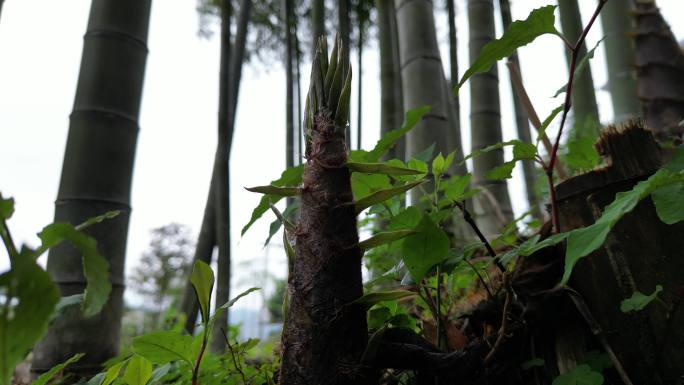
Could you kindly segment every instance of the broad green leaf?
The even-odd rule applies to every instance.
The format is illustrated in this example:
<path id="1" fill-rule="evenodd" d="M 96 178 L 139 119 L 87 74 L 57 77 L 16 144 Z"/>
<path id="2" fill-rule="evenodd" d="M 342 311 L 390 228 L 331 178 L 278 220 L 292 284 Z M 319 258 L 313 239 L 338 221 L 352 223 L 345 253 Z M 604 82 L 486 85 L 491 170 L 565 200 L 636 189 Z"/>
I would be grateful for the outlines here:
<path id="1" fill-rule="evenodd" d="M 9 385 L 15 366 L 23 360 L 31 348 L 45 333 L 51 315 L 60 298 L 58 289 L 47 272 L 37 265 L 35 261 L 24 253 L 12 261 L 11 269 L 0 276 L 0 286 L 4 293 L 11 293 L 12 297 L 3 299 L 3 306 L 0 306 L 0 385 Z"/>
<path id="2" fill-rule="evenodd" d="M 405 237 L 414 233 L 414 230 L 398 230 L 396 231 L 380 232 L 374 235 L 370 238 L 360 242 L 358 247 L 362 250 L 366 250 L 401 239 Z"/>
<path id="3" fill-rule="evenodd" d="M 73 356 L 66 361 L 57 365 L 53 367 L 48 371 L 44 373 L 31 383 L 31 385 L 45 385 L 49 381 L 56 375 L 61 372 L 69 365 L 73 363 L 78 361 L 79 359 L 83 357 L 84 353 L 78 353 Z"/>
<path id="4" fill-rule="evenodd" d="M 513 54 L 517 48 L 524 46 L 530 43 L 538 37 L 545 34 L 559 34 L 554 25 L 555 21 L 554 11 L 556 6 L 545 6 L 532 11 L 526 20 L 522 21 L 514 21 L 500 39 L 494 40 L 483 47 L 480 53 L 471 66 L 465 73 L 453 91 L 458 94 L 458 90 L 473 74 L 487 72 L 496 62 Z"/>
<path id="5" fill-rule="evenodd" d="M 126 360 L 118 363 L 110 367 L 105 373 L 105 375 L 101 385 L 109 385 L 113 383 L 115 379 L 119 378 L 119 374 L 124 363 L 128 361 L 129 360 Z"/>
<path id="6" fill-rule="evenodd" d="M 392 185 L 388 176 L 381 174 L 352 173 L 351 178 L 352 191 L 355 198 L 358 199 L 362 198 L 374 192 L 384 189 L 390 188 Z"/>
<path id="7" fill-rule="evenodd" d="M 671 154 L 671 157 L 667 164 L 663 166 L 663 168 L 672 172 L 679 172 L 684 170 L 684 144 L 674 148 Z"/>
<path id="8" fill-rule="evenodd" d="M 280 178 L 271 182 L 270 185 L 280 187 L 289 186 L 287 187 L 297 186 L 301 184 L 304 166 L 304 163 L 295 167 L 289 168 L 282 173 Z M 258 205 L 254 208 L 249 222 L 241 229 L 241 235 L 244 235 L 249 228 L 269 209 L 270 205 L 278 202 L 282 197 L 280 196 L 267 194 L 262 197 Z"/>
<path id="9" fill-rule="evenodd" d="M 421 171 L 421 174 L 418 175 L 422 177 L 427 174 L 428 170 L 428 166 L 426 162 L 419 159 L 413 158 L 407 163 L 408 167 Z"/>
<path id="10" fill-rule="evenodd" d="M 405 209 L 393 217 L 390 222 L 388 228 L 390 230 L 413 229 L 420 221 L 422 216 L 421 211 L 415 206 L 410 206 Z"/>
<path id="11" fill-rule="evenodd" d="M 459 202 L 463 200 L 465 196 L 466 190 L 470 183 L 471 179 L 471 174 L 469 173 L 462 176 L 455 176 L 446 181 L 444 187 L 445 196 L 453 201 Z"/>
<path id="12" fill-rule="evenodd" d="M 684 206 L 683 202 L 684 192 L 684 182 L 680 182 L 661 187 L 654 191 L 651 196 L 657 213 L 661 221 L 669 225 L 671 225 L 680 221 L 684 220 Z"/>
<path id="13" fill-rule="evenodd" d="M 567 240 L 568 242 L 566 252 L 564 276 L 563 275 L 562 284 L 566 284 L 569 280 L 570 275 L 576 263 L 583 257 L 589 254 L 601 246 L 612 227 L 611 223 L 606 221 L 602 222 L 597 222 L 589 226 L 575 230 L 569 233 Z"/>
<path id="14" fill-rule="evenodd" d="M 284 224 L 287 230 L 290 226 L 294 226 L 286 219 L 291 217 L 292 213 L 293 213 L 299 208 L 300 204 L 300 200 L 293 200 L 292 204 L 286 207 L 285 211 L 279 215 L 276 213 L 278 217 L 270 224 L 269 229 L 269 234 L 264 244 L 264 247 L 267 246 L 271 239 Z M 276 206 L 272 205 L 271 204 L 272 211 Z"/>
<path id="15" fill-rule="evenodd" d="M 77 305 L 82 306 L 84 298 L 84 294 L 76 294 L 71 296 L 61 297 L 50 318 L 50 323 L 62 316 L 67 310 L 69 308 Z"/>
<path id="16" fill-rule="evenodd" d="M 446 257 L 449 250 L 449 240 L 446 234 L 432 221 L 428 215 L 424 215 L 420 222 L 415 228 L 416 233 L 405 238 L 402 245 L 403 259 L 412 277 L 415 282 L 420 282 L 424 276 L 428 273 L 431 268 L 441 262 Z"/>
<path id="17" fill-rule="evenodd" d="M 403 298 L 416 295 L 416 293 L 411 291 L 405 290 L 393 290 L 389 291 L 381 291 L 365 294 L 361 297 L 350 303 L 355 304 L 362 305 L 368 308 L 380 302 L 387 301 L 397 300 Z"/>
<path id="18" fill-rule="evenodd" d="M 403 167 L 399 167 L 390 165 L 385 163 L 368 163 L 348 162 L 347 166 L 351 171 L 358 172 L 375 174 L 394 175 L 414 175 L 421 174 L 422 171 Z"/>
<path id="19" fill-rule="evenodd" d="M 124 382 L 130 385 L 146 385 L 152 374 L 152 363 L 140 355 L 133 355 L 129 360 L 124 372 L 123 377 Z"/>
<path id="20" fill-rule="evenodd" d="M 197 260 L 194 264 L 190 279 L 191 283 L 195 290 L 200 307 L 203 322 L 206 324 L 209 319 L 210 298 L 214 282 L 214 274 L 210 266 L 203 261 Z"/>
<path id="21" fill-rule="evenodd" d="M 581 137 L 579 138 L 573 138 L 568 141 L 567 146 L 567 152 L 563 159 L 565 164 L 574 170 L 579 170 L 581 171 L 590 170 L 596 167 L 600 161 L 600 156 L 594 146 L 595 138 L 591 137 Z"/>
<path id="22" fill-rule="evenodd" d="M 14 212 L 14 199 L 12 198 L 0 198 L 0 220 L 5 220 L 11 218 L 11 217 Z"/>
<path id="23" fill-rule="evenodd" d="M 512 177 L 512 172 L 515 166 L 515 161 L 509 161 L 488 171 L 485 175 L 487 179 L 492 180 L 499 180 L 508 179 Z"/>
<path id="24" fill-rule="evenodd" d="M 100 385 L 102 384 L 106 374 L 105 372 L 100 372 L 102 373 L 99 373 L 94 376 L 87 381 L 86 385 Z"/>
<path id="25" fill-rule="evenodd" d="M 562 103 L 560 106 L 556 107 L 544 121 L 543 121 L 538 133 L 536 141 L 537 145 L 542 139 L 546 133 L 546 131 L 551 122 L 553 121 L 558 114 L 564 110 L 564 106 Z"/>
<path id="26" fill-rule="evenodd" d="M 521 142 L 515 144 L 513 148 L 513 154 L 514 160 L 534 160 L 537 153 L 537 149 L 535 145 L 528 143 Z"/>
<path id="27" fill-rule="evenodd" d="M 606 37 L 602 37 L 597 43 L 591 50 L 587 52 L 587 53 L 577 64 L 575 68 L 574 82 L 578 79 L 580 74 L 582 73 L 589 63 L 589 60 L 593 58 L 595 51 L 601 43 Z M 557 90 L 553 97 L 554 98 L 561 94 L 565 92 L 567 87 L 567 83 Z"/>
<path id="28" fill-rule="evenodd" d="M 301 189 L 297 187 L 281 187 L 270 185 L 266 186 L 259 186 L 248 188 L 244 188 L 248 191 L 257 193 L 273 195 L 281 197 L 291 197 L 299 195 Z"/>
<path id="29" fill-rule="evenodd" d="M 648 295 L 635 291 L 630 298 L 623 300 L 620 305 L 620 309 L 623 313 L 634 312 L 643 310 L 646 306 L 656 299 L 657 295 L 664 289 L 661 285 L 657 285 L 655 290 L 652 294 Z"/>
<path id="30" fill-rule="evenodd" d="M 589 350 L 582 358 L 578 363 L 581 364 L 586 364 L 590 366 L 593 371 L 601 373 L 605 369 L 613 367 L 613 364 L 610 358 L 606 353 L 595 350 Z"/>
<path id="31" fill-rule="evenodd" d="M 184 335 L 174 331 L 157 331 L 134 338 L 132 342 L 133 351 L 137 354 L 156 364 L 164 364 L 174 361 L 181 360 L 191 364 L 193 360 L 192 353 L 192 337 L 188 335 Z"/>
<path id="32" fill-rule="evenodd" d="M 38 251 L 36 252 L 36 256 L 43 251 L 55 246 L 64 240 L 66 240 L 82 253 L 82 258 L 84 275 L 87 281 L 87 285 L 84 294 L 84 299 L 82 307 L 84 316 L 89 317 L 99 313 L 107 301 L 111 290 L 111 285 L 109 281 L 109 264 L 99 252 L 97 248 L 97 241 L 93 238 L 84 233 L 79 231 L 73 226 L 67 223 L 54 223 L 45 227 L 38 235 L 41 240 L 42 244 Z M 96 219 L 90 223 L 97 223 Z"/>
<path id="33" fill-rule="evenodd" d="M 400 138 L 413 129 L 418 122 L 431 110 L 431 106 L 423 106 L 408 110 L 405 114 L 405 118 L 401 128 L 389 131 L 379 139 L 374 148 L 368 154 L 368 162 L 376 162 L 392 148 Z"/>
<path id="34" fill-rule="evenodd" d="M 551 385 L 602 385 L 604 381 L 603 376 L 599 373 L 592 371 L 590 366 L 586 364 L 582 364 L 567 372 L 555 378 Z"/>
<path id="35" fill-rule="evenodd" d="M 355 212 L 358 214 L 362 212 L 369 207 L 381 203 L 386 200 L 396 195 L 404 193 L 409 190 L 425 182 L 425 180 L 421 180 L 419 181 L 413 182 L 383 190 L 377 191 L 367 196 L 356 201 L 355 206 Z"/>

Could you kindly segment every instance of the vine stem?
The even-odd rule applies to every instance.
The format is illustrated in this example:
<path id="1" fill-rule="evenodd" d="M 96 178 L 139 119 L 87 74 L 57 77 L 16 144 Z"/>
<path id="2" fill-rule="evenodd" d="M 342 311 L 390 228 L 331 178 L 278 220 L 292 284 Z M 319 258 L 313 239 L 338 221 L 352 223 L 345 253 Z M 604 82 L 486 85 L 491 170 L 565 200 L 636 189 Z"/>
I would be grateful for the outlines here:
<path id="1" fill-rule="evenodd" d="M 202 342 L 195 364 L 192 373 L 192 385 L 198 385 L 198 376 L 200 364 L 206 349 L 208 338 L 207 339 L 208 328 L 208 324 L 205 324 L 205 329 L 204 327 Z"/>
<path id="2" fill-rule="evenodd" d="M 549 164 L 545 168 L 545 172 L 547 176 L 547 181 L 549 185 L 552 214 L 553 229 L 556 233 L 560 233 L 560 223 L 556 198 L 555 186 L 553 182 L 553 172 L 557 157 L 557 154 L 564 127 L 567 117 L 572 105 L 571 101 L 575 71 L 580 50 L 585 41 L 586 37 L 601 11 L 608 0 L 600 0 L 590 20 L 584 29 L 574 46 L 570 47 L 571 51 L 571 56 L 568 80 L 566 87 L 566 92 L 563 111 L 560 126 L 550 156 Z"/>
<path id="3" fill-rule="evenodd" d="M 470 226 L 484 245 L 491 258 L 493 258 L 494 262 L 497 267 L 502 273 L 506 273 L 506 269 L 501 263 L 497 257 L 496 253 L 489 242 L 479 228 L 472 217 L 472 216 L 465 206 L 465 204 L 461 202 L 455 202 L 461 211 L 464 219 Z"/>

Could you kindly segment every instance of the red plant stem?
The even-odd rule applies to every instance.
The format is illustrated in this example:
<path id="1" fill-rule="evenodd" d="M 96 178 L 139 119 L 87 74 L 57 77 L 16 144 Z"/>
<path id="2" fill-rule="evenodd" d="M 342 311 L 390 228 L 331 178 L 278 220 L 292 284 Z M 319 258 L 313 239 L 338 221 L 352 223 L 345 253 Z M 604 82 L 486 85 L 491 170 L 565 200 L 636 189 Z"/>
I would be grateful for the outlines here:
<path id="1" fill-rule="evenodd" d="M 571 49 L 571 56 L 568 82 L 566 86 L 566 93 L 563 112 L 561 122 L 557 136 L 550 155 L 550 160 L 545 169 L 549 186 L 552 211 L 552 215 L 553 231 L 560 233 L 560 223 L 556 198 L 555 186 L 553 182 L 553 169 L 557 158 L 557 154 L 563 130 L 567 117 L 572 105 L 571 99 L 575 72 L 579 52 L 585 40 L 587 35 L 597 18 L 602 8 L 608 0 L 600 0 L 595 11 L 590 20 L 575 44 Z"/>
<path id="2" fill-rule="evenodd" d="M 192 378 L 192 385 L 198 385 L 197 380 L 198 380 L 198 376 L 199 368 L 204 353 L 207 345 L 207 329 L 208 325 L 205 325 L 205 329 L 203 332 L 203 338 L 201 347 L 193 369 Z"/>

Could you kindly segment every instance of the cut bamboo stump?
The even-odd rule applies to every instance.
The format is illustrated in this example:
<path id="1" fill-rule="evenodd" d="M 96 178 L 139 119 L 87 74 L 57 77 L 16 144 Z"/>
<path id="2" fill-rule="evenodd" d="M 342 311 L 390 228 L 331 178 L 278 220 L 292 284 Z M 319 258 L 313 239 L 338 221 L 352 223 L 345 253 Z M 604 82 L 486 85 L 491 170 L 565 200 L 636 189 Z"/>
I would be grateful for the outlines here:
<path id="1" fill-rule="evenodd" d="M 574 270 L 570 285 L 584 297 L 592 313 L 602 327 L 608 342 L 622 363 L 634 384 L 674 384 L 684 376 L 684 273 L 684 221 L 674 225 L 666 225 L 659 220 L 651 200 L 647 198 L 615 225 L 602 248 L 580 261 Z M 637 122 L 632 122 L 623 127 L 610 127 L 604 130 L 596 146 L 608 166 L 566 180 L 557 186 L 558 201 L 562 231 L 589 226 L 600 216 L 604 208 L 614 200 L 616 193 L 629 190 L 639 181 L 646 179 L 662 165 L 664 156 L 652 133 Z M 671 309 L 669 318 L 667 308 L 656 300 L 640 312 L 625 314 L 620 311 L 620 302 L 637 291 L 647 294 L 653 293 L 657 285 L 662 285 L 664 290 L 659 296 Z"/>

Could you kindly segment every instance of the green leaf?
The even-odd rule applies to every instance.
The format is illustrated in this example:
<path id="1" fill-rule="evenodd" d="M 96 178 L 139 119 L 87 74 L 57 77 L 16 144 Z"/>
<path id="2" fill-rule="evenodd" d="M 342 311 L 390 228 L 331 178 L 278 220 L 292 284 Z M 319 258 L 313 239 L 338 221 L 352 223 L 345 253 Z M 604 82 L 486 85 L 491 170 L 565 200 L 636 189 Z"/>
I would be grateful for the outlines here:
<path id="1" fill-rule="evenodd" d="M 385 301 L 389 301 L 396 300 L 407 297 L 416 295 L 416 293 L 411 291 L 405 290 L 393 290 L 389 291 L 381 291 L 365 294 L 361 297 L 350 303 L 361 305 L 368 308 L 378 303 Z"/>
<path id="2" fill-rule="evenodd" d="M 123 381 L 129 385 L 145 385 L 152 375 L 152 363 L 143 357 L 138 355 L 133 355 L 129 360 L 123 375 Z"/>
<path id="3" fill-rule="evenodd" d="M 255 291 L 257 291 L 261 289 L 258 287 L 253 287 L 244 291 L 218 308 L 217 307 L 217 311 L 220 310 L 229 308 L 233 306 L 238 300 L 247 295 Z"/>
<path id="4" fill-rule="evenodd" d="M 281 197 L 291 197 L 299 195 L 301 189 L 297 187 L 281 187 L 270 185 L 266 186 L 259 186 L 248 188 L 244 188 L 248 191 L 257 193 L 273 195 Z"/>
<path id="5" fill-rule="evenodd" d="M 108 385 L 112 384 L 115 379 L 118 378 L 120 372 L 123 365 L 126 361 L 122 361 L 110 367 L 105 373 L 105 375 L 101 385 Z"/>
<path id="6" fill-rule="evenodd" d="M 48 383 L 54 376 L 61 372 L 69 365 L 73 363 L 78 361 L 79 359 L 83 357 L 84 353 L 78 353 L 73 356 L 66 361 L 57 365 L 53 367 L 48 371 L 44 373 L 31 383 L 31 385 L 44 385 Z"/>
<path id="7" fill-rule="evenodd" d="M 516 161 L 509 161 L 488 171 L 485 175 L 487 179 L 492 180 L 499 180 L 508 179 L 512 177 L 512 172 L 515 166 Z"/>
<path id="8" fill-rule="evenodd" d="M 50 318 L 50 323 L 62 316 L 66 311 L 70 307 L 78 305 L 82 306 L 84 298 L 84 294 L 76 294 L 71 296 L 61 297 Z"/>
<path id="9" fill-rule="evenodd" d="M 392 185 L 388 176 L 381 174 L 375 174 L 353 173 L 351 176 L 352 191 L 355 198 L 358 199 L 362 198 L 374 192 L 391 187 Z"/>
<path id="10" fill-rule="evenodd" d="M 270 209 L 276 214 L 277 218 L 270 224 L 269 229 L 269 234 L 264 244 L 264 247 L 267 246 L 271 239 L 277 232 L 281 228 L 284 223 L 286 228 L 286 229 L 290 230 L 295 226 L 287 220 L 292 214 L 294 212 L 299 208 L 300 204 L 300 200 L 293 200 L 292 204 L 286 207 L 285 211 L 283 213 L 279 213 L 273 204 Z"/>
<path id="11" fill-rule="evenodd" d="M 356 201 L 355 206 L 355 212 L 358 214 L 362 212 L 367 208 L 377 204 L 381 203 L 390 198 L 396 195 L 404 193 L 409 190 L 425 182 L 425 180 L 422 180 L 378 191 Z"/>
<path id="12" fill-rule="evenodd" d="M 148 383 L 150 384 L 154 384 L 159 381 L 166 375 L 170 372 L 173 367 L 172 364 L 168 363 L 166 364 L 156 368 L 152 373 L 152 375 Z"/>
<path id="13" fill-rule="evenodd" d="M 544 121 L 543 121 L 538 133 L 536 141 L 537 145 L 541 140 L 544 136 L 548 127 L 558 114 L 564 110 L 564 106 L 562 103 L 560 106 L 556 107 Z"/>
<path id="14" fill-rule="evenodd" d="M 402 245 L 403 259 L 414 281 L 419 282 L 429 271 L 434 266 L 441 262 L 446 256 L 449 250 L 449 240 L 446 234 L 432 221 L 428 215 L 424 215 L 420 222 L 415 228 L 416 233 L 405 238 Z"/>
<path id="15" fill-rule="evenodd" d="M 379 139 L 374 148 L 368 154 L 368 162 L 376 162 L 392 148 L 400 138 L 410 131 L 432 108 L 431 106 L 423 106 L 408 110 L 405 114 L 405 118 L 401 128 L 389 131 Z"/>
<path id="16" fill-rule="evenodd" d="M 603 376 L 599 373 L 592 371 L 590 365 L 582 364 L 567 372 L 555 378 L 551 385 L 602 385 L 604 381 Z"/>
<path id="17" fill-rule="evenodd" d="M 540 358 L 534 358 L 532 359 L 527 361 L 522 364 L 521 366 L 523 370 L 528 370 L 534 367 L 540 367 L 545 365 L 545 360 Z"/>
<path id="18" fill-rule="evenodd" d="M 374 235 L 370 238 L 360 242 L 358 247 L 362 250 L 366 250 L 401 239 L 405 237 L 414 233 L 414 230 L 398 230 L 396 231 L 380 232 Z"/>
<path id="19" fill-rule="evenodd" d="M 432 163 L 432 170 L 433 174 L 437 177 L 444 173 L 445 166 L 444 168 L 445 163 L 445 159 L 440 152 L 433 160 Z"/>
<path id="20" fill-rule="evenodd" d="M 15 203 L 13 198 L 0 198 L 0 220 L 5 220 L 11 218 L 14 212 L 14 203 Z"/>
<path id="21" fill-rule="evenodd" d="M 348 162 L 347 166 L 351 171 L 356 172 L 390 175 L 414 175 L 421 174 L 423 171 L 403 167 L 399 167 L 390 165 L 385 163 L 368 163 Z"/>
<path id="22" fill-rule="evenodd" d="M 100 223 L 106 220 L 112 219 L 120 215 L 121 211 L 119 210 L 115 210 L 113 211 L 109 211 L 104 213 L 104 214 L 87 219 L 86 221 L 76 226 L 77 231 L 81 231 L 88 227 L 92 226 L 92 225 Z"/>
<path id="23" fill-rule="evenodd" d="M 197 260 L 194 264 L 190 279 L 191 283 L 195 290 L 200 307 L 203 322 L 206 324 L 209 319 L 210 298 L 214 282 L 214 274 L 210 266 L 203 261 Z"/>
<path id="24" fill-rule="evenodd" d="M 554 25 L 555 21 L 554 11 L 556 6 L 545 6 L 532 11 L 526 20 L 513 22 L 501 38 L 493 41 L 484 46 L 470 68 L 465 73 L 453 91 L 457 94 L 459 89 L 473 74 L 487 72 L 498 61 L 513 54 L 517 48 L 524 46 L 530 43 L 538 37 L 545 34 L 559 34 Z"/>
<path id="25" fill-rule="evenodd" d="M 564 157 L 564 163 L 572 169 L 575 170 L 590 170 L 596 167 L 600 161 L 600 156 L 594 146 L 595 138 L 591 137 L 580 137 L 578 138 L 571 138 L 567 144 L 567 152 Z"/>
<path id="26" fill-rule="evenodd" d="M 3 300 L 4 305 L 0 307 L 0 384 L 9 385 L 15 366 L 23 360 L 30 349 L 44 334 L 47 328 L 50 317 L 60 297 L 59 292 L 48 273 L 43 270 L 33 259 L 26 255 L 21 255 L 12 262 L 11 270 L 0 275 L 0 287 L 6 296 Z"/>
<path id="27" fill-rule="evenodd" d="M 513 153 L 514 160 L 534 160 L 537 153 L 537 149 L 535 145 L 528 143 L 521 142 L 514 144 Z"/>
<path id="28" fill-rule="evenodd" d="M 574 78 L 573 84 L 578 79 L 580 74 L 584 71 L 588 64 L 590 59 L 594 57 L 595 50 L 597 49 L 600 44 L 606 37 L 605 36 L 599 40 L 593 48 L 589 51 L 587 53 L 576 65 L 574 73 L 575 73 Z M 561 86 L 553 96 L 553 98 L 557 97 L 557 96 L 566 91 L 567 85 L 568 84 Z"/>
<path id="29" fill-rule="evenodd" d="M 70 224 L 66 223 L 54 223 L 45 227 L 38 235 L 41 240 L 42 244 L 36 253 L 36 257 L 43 251 L 55 246 L 63 240 L 66 240 L 82 253 L 82 258 L 84 275 L 87 281 L 87 285 L 84 294 L 84 299 L 82 307 L 84 316 L 89 317 L 99 313 L 107 301 L 111 290 L 111 285 L 109 281 L 109 264 L 99 252 L 97 248 L 97 241 L 93 238 L 78 230 Z M 88 224 L 98 223 L 98 219 L 93 219 L 86 222 Z M 95 217 L 104 219 L 105 216 Z"/>
<path id="30" fill-rule="evenodd" d="M 282 173 L 280 178 L 271 182 L 270 185 L 279 187 L 290 186 L 297 186 L 301 184 L 304 166 L 304 163 L 295 167 L 289 168 Z M 249 228 L 268 210 L 269 210 L 270 204 L 275 204 L 283 197 L 276 195 L 267 194 L 262 197 L 256 208 L 254 208 L 249 222 L 241 229 L 241 235 L 244 235 Z"/>
<path id="31" fill-rule="evenodd" d="M 423 162 L 427 162 L 428 160 L 432 158 L 436 144 L 437 143 L 432 143 L 429 147 L 414 155 L 413 155 L 412 159 L 415 159 Z M 409 166 L 411 166 L 410 162 L 409 161 Z"/>
<path id="32" fill-rule="evenodd" d="M 461 164 L 465 163 L 469 159 L 480 156 L 489 152 L 496 150 L 501 149 L 507 146 L 514 146 L 520 144 L 525 144 L 518 139 L 509 141 L 497 143 L 479 150 L 476 150 L 466 156 L 460 163 Z"/>
<path id="33" fill-rule="evenodd" d="M 132 342 L 133 351 L 137 354 L 156 364 L 164 364 L 174 361 L 181 360 L 191 364 L 193 360 L 192 353 L 192 337 L 188 335 L 183 335 L 174 331 L 157 331 L 134 338 Z"/>
<path id="34" fill-rule="evenodd" d="M 410 206 L 405 209 L 397 214 L 391 220 L 388 227 L 389 230 L 412 229 L 419 223 L 422 217 L 421 211 L 415 206 Z"/>
<path id="35" fill-rule="evenodd" d="M 671 225 L 680 221 L 684 220 L 684 205 L 682 199 L 684 195 L 684 183 L 680 182 L 658 188 L 651 195 L 657 214 L 662 222 Z"/>
<path id="36" fill-rule="evenodd" d="M 568 234 L 564 274 L 561 282 L 562 286 L 568 282 L 572 271 L 577 262 L 582 258 L 597 249 L 602 245 L 612 226 L 609 222 L 598 222 L 587 227 L 574 230 Z"/>
<path id="37" fill-rule="evenodd" d="M 638 291 L 635 291 L 630 298 L 623 300 L 620 305 L 620 309 L 623 313 L 634 312 L 643 310 L 646 306 L 652 302 L 663 289 L 662 285 L 657 285 L 655 290 L 651 295 L 646 295 Z"/>
<path id="38" fill-rule="evenodd" d="M 87 381 L 86 385 L 101 385 L 104 379 L 106 373 L 104 372 L 100 372 L 102 373 L 99 373 L 94 376 Z"/>
<path id="39" fill-rule="evenodd" d="M 470 185 L 471 178 L 471 174 L 469 173 L 462 176 L 455 176 L 449 179 L 445 184 L 444 189 L 446 197 L 453 201 L 458 202 L 464 200 L 465 195 L 467 187 Z"/>
<path id="40" fill-rule="evenodd" d="M 613 364 L 608 354 L 594 350 L 589 350 L 582 358 L 578 363 L 581 364 L 586 364 L 590 366 L 593 371 L 601 373 L 604 370 L 613 367 Z"/>

